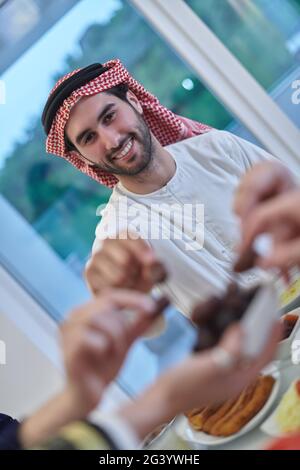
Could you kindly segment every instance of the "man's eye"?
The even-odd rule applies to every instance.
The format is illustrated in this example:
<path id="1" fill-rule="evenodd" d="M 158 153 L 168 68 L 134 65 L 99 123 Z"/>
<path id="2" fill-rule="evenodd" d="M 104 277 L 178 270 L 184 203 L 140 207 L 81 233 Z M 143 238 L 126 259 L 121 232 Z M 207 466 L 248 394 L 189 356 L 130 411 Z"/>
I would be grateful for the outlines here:
<path id="1" fill-rule="evenodd" d="M 113 118 L 115 114 L 114 110 L 113 112 L 111 112 L 105 115 L 104 119 L 103 120 L 104 124 L 108 124 Z"/>
<path id="2" fill-rule="evenodd" d="M 94 133 L 91 133 L 87 134 L 84 140 L 84 144 L 88 144 L 92 141 L 94 137 Z"/>

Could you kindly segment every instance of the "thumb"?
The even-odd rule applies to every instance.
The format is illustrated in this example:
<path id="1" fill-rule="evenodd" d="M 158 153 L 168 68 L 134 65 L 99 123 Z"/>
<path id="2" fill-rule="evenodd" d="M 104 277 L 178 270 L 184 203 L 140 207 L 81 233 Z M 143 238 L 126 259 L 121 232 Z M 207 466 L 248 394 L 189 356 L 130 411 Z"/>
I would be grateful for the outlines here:
<path id="1" fill-rule="evenodd" d="M 135 314 L 133 313 L 128 330 L 128 337 L 130 344 L 136 339 L 140 336 L 144 334 L 163 312 L 168 305 L 169 305 L 169 301 L 166 297 L 162 296 L 161 298 L 155 301 L 155 308 L 149 315 L 149 312 L 146 313 L 142 311 L 136 312 Z"/>

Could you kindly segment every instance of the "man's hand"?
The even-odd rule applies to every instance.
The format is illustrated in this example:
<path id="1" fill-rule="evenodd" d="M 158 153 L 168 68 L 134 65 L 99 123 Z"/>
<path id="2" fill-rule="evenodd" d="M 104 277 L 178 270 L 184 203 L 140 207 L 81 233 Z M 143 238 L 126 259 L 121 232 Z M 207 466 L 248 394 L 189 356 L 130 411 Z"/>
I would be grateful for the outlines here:
<path id="1" fill-rule="evenodd" d="M 244 223 L 243 238 L 240 250 L 243 253 L 247 252 L 257 235 L 264 233 L 270 234 L 273 242 L 271 252 L 264 257 L 257 257 L 256 264 L 265 269 L 272 267 L 278 267 L 284 275 L 290 267 L 297 265 L 300 266 L 300 190 L 294 190 L 263 203 L 253 210 Z"/>
<path id="2" fill-rule="evenodd" d="M 101 250 L 94 253 L 88 262 L 85 273 L 86 279 L 89 286 L 94 295 L 98 294 L 104 289 L 108 287 L 118 287 L 130 289 L 134 289 L 141 292 L 148 292 L 158 282 L 162 282 L 166 276 L 166 272 L 163 266 L 156 256 L 152 248 L 143 239 L 133 239 L 129 234 L 125 233 L 120 235 L 119 239 L 108 239 L 104 240 Z"/>
<path id="3" fill-rule="evenodd" d="M 144 333 L 158 315 L 158 303 L 146 295 L 134 291 L 118 290 L 109 290 L 96 299 L 74 310 L 66 321 L 61 325 L 62 344 L 67 375 L 69 395 L 80 409 L 83 417 L 97 405 L 107 384 L 114 379 L 123 363 L 130 346 L 137 337 Z"/>
<path id="4" fill-rule="evenodd" d="M 273 203 L 291 191 L 295 190 L 296 186 L 291 174 L 286 168 L 278 162 L 267 162 L 254 166 L 243 178 L 236 193 L 234 201 L 234 210 L 240 219 L 241 227 L 241 242 L 238 248 L 239 258 L 234 269 L 238 271 L 251 268 L 254 263 L 264 267 L 260 258 L 255 255 L 252 245 L 256 236 L 262 233 L 267 232 L 271 234 L 275 240 L 288 240 L 294 231 L 290 226 L 285 226 L 283 220 L 276 219 L 276 205 L 273 209 Z M 287 276 L 285 269 L 282 273 Z"/>
<path id="5" fill-rule="evenodd" d="M 98 404 L 104 389 L 108 382 L 114 378 L 121 366 L 128 350 L 134 340 L 147 329 L 167 303 L 166 298 L 156 302 L 146 295 L 131 291 L 120 290 L 116 291 L 112 290 L 104 293 L 101 297 L 74 310 L 61 327 L 63 350 L 67 375 L 67 383 L 64 389 L 36 412 L 22 422 L 19 432 L 19 439 L 23 448 L 30 447 L 49 438 L 57 433 L 62 427 L 73 421 L 84 418 Z M 128 309 L 126 314 L 119 310 Z"/>
<path id="6" fill-rule="evenodd" d="M 234 211 L 241 220 L 242 225 L 252 210 L 256 208 L 260 203 L 274 197 L 289 191 L 295 189 L 296 185 L 291 174 L 286 167 L 279 163 L 274 161 L 270 162 L 266 162 L 255 165 L 242 179 L 235 195 L 234 204 Z"/>

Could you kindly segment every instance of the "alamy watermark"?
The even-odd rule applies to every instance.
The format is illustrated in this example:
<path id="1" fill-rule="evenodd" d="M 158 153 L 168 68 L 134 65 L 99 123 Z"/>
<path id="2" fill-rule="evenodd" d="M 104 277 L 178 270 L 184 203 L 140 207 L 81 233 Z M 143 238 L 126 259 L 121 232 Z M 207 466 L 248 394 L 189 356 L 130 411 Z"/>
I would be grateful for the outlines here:
<path id="1" fill-rule="evenodd" d="M 292 102 L 293 104 L 298 105 L 300 104 L 300 79 L 293 81 L 292 85 L 291 85 L 294 90 L 295 90 L 292 94 Z"/>
<path id="2" fill-rule="evenodd" d="M 2 80 L 0 80 L 0 105 L 4 105 L 6 102 L 6 91 L 5 82 Z"/>
<path id="3" fill-rule="evenodd" d="M 0 340 L 0 365 L 6 365 L 6 345 L 4 341 L 2 340 Z"/>
<path id="4" fill-rule="evenodd" d="M 204 242 L 204 205 L 193 203 L 178 204 L 154 203 L 147 205 L 132 202 L 125 196 L 119 198 L 117 202 L 98 206 L 96 214 L 104 216 L 103 223 L 101 227 L 101 234 L 106 238 L 126 238 L 130 233 L 130 238 L 136 238 L 140 237 L 147 240 L 182 240 L 185 250 L 199 250 L 203 248 Z M 106 212 L 109 212 L 109 217 L 105 218 Z"/>

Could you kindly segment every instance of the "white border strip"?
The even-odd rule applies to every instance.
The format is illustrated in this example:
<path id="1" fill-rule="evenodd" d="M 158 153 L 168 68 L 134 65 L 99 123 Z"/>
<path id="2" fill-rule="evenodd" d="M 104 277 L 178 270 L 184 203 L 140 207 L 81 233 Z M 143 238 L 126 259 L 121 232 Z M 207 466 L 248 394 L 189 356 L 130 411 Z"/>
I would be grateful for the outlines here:
<path id="1" fill-rule="evenodd" d="M 254 135 L 265 147 L 269 151 L 295 170 L 299 171 L 300 163 L 300 131 L 251 75 L 191 9 L 184 1 L 180 0 L 129 0 L 157 30 L 206 84 L 221 101 Z"/>

